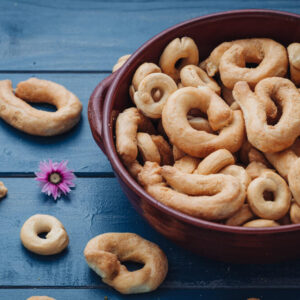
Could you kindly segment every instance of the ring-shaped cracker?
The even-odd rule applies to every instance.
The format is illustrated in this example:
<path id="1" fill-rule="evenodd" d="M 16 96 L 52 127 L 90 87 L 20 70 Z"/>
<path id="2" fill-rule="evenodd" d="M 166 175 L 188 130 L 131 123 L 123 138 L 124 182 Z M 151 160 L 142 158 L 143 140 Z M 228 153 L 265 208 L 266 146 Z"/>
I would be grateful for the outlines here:
<path id="1" fill-rule="evenodd" d="M 64 227 L 60 221 L 56 218 L 52 216 L 48 215 L 37 214 L 26 220 L 21 229 L 20 236 L 22 243 L 24 247 L 33 252 L 42 255 L 51 255 L 59 253 L 65 249 L 68 245 L 69 241 L 68 235 Z M 46 238 L 42 238 L 38 236 L 40 233 L 44 233 L 47 232 Z"/>
<path id="2" fill-rule="evenodd" d="M 50 81 L 33 78 L 27 80 L 19 83 L 14 94 L 11 80 L 4 80 L 0 81 L 0 117 L 9 124 L 14 127 L 29 134 L 41 136 L 51 136 L 60 134 L 69 130 L 79 122 L 82 109 L 82 104 L 76 96 L 61 85 Z M 48 103 L 57 107 L 57 111 L 53 112 L 49 112 L 37 109 L 25 102 L 40 103 Z"/>
<path id="3" fill-rule="evenodd" d="M 300 85 L 300 43 L 293 43 L 289 45 L 287 49 L 288 53 L 290 70 L 291 79 L 295 84 L 296 85 Z"/>
<path id="4" fill-rule="evenodd" d="M 156 289 L 163 281 L 168 271 L 168 262 L 166 257 L 162 250 L 155 244 L 133 233 L 106 233 L 97 236 L 90 240 L 85 247 L 84 254 L 88 264 L 98 275 L 102 277 L 102 281 L 117 290 L 121 293 L 126 294 L 142 293 L 149 292 Z M 145 264 L 142 268 L 133 272 L 128 271 L 125 265 L 120 264 L 125 261 L 132 261 Z"/>

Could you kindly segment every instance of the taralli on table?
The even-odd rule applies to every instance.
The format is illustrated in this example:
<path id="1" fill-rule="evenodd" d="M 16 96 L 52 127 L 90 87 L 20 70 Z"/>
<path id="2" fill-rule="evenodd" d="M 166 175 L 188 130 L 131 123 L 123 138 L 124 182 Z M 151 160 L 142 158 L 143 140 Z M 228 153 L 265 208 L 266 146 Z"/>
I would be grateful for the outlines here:
<path id="1" fill-rule="evenodd" d="M 256 228 L 271 227 L 280 226 L 280 224 L 272 220 L 261 219 L 257 219 L 248 222 L 243 225 L 243 227 L 251 227 Z"/>
<path id="2" fill-rule="evenodd" d="M 265 78 L 277 76 L 280 77 L 284 77 L 287 72 L 288 64 L 287 52 L 284 46 L 270 39 L 264 38 L 254 38 L 250 39 L 237 40 L 230 42 L 225 42 L 221 44 L 212 51 L 210 55 L 200 66 L 207 71 L 209 76 L 214 76 L 219 70 L 222 83 L 228 88 L 233 89 L 234 85 L 239 81 L 245 81 L 253 88 L 260 81 Z M 254 68 L 247 68 L 245 63 L 254 63 L 259 65 Z"/>
<path id="3" fill-rule="evenodd" d="M 115 289 L 121 293 L 126 294 L 144 293 L 152 291 L 158 288 L 165 278 L 168 270 L 168 262 L 166 257 L 162 250 L 155 244 L 150 242 L 135 234 L 131 233 L 106 233 L 97 236 L 90 240 L 85 247 L 84 254 L 89 267 L 93 269 L 98 275 L 102 277 L 102 281 Z M 121 263 L 125 261 L 131 261 L 145 264 L 142 268 L 136 271 L 131 272 L 127 270 L 126 266 Z"/>
<path id="4" fill-rule="evenodd" d="M 141 132 L 137 132 L 137 145 L 139 153 L 142 157 L 144 162 L 145 161 L 149 161 L 156 162 L 160 165 L 161 159 L 160 154 L 158 148 L 148 133 Z"/>
<path id="5" fill-rule="evenodd" d="M 300 223 L 300 206 L 295 202 L 294 201 L 291 205 L 290 210 L 290 217 L 291 221 L 293 224 L 297 224 Z"/>
<path id="6" fill-rule="evenodd" d="M 118 59 L 117 63 L 113 66 L 112 72 L 114 73 L 115 72 L 123 66 L 125 62 L 129 59 L 131 55 L 129 54 L 122 56 Z"/>
<path id="7" fill-rule="evenodd" d="M 300 83 L 300 43 L 292 43 L 287 47 L 289 61 L 290 65 L 290 69 L 291 79 L 296 85 L 299 85 Z"/>
<path id="8" fill-rule="evenodd" d="M 177 86 L 173 79 L 169 76 L 165 74 L 161 73 L 153 73 L 146 76 L 141 82 L 138 87 L 138 90 L 134 94 L 133 98 L 136 105 L 139 110 L 146 116 L 152 118 L 161 118 L 162 111 L 165 104 L 168 98 L 171 94 L 177 90 Z M 154 100 L 152 92 L 154 88 L 160 91 L 162 95 L 158 102 Z"/>
<path id="9" fill-rule="evenodd" d="M 283 150 L 292 145 L 300 133 L 300 93 L 292 82 L 288 79 L 276 77 L 264 79 L 257 84 L 255 88 L 255 93 L 253 93 L 246 82 L 238 82 L 233 89 L 233 95 L 243 111 L 248 139 L 252 145 L 263 152 L 277 152 Z M 268 125 L 267 120 L 267 114 L 261 99 L 267 99 L 271 100 L 271 97 L 277 101 L 282 107 L 282 114 L 277 124 L 273 125 Z"/>
<path id="10" fill-rule="evenodd" d="M 174 167 L 166 166 L 160 167 L 157 163 L 146 162 L 143 169 L 138 176 L 140 183 L 145 187 L 146 191 L 156 199 L 166 205 L 172 208 L 190 215 L 208 220 L 221 220 L 229 217 L 242 207 L 245 197 L 245 192 L 237 178 L 221 174 L 209 175 L 188 174 L 180 171 Z M 162 178 L 164 178 L 172 188 L 167 187 Z"/>
<path id="11" fill-rule="evenodd" d="M 228 150 L 224 149 L 220 149 L 210 154 L 200 162 L 197 168 L 194 172 L 196 174 L 200 174 L 205 175 L 214 174 L 218 172 L 222 169 L 227 166 L 235 163 L 235 161 L 234 157 Z"/>
<path id="12" fill-rule="evenodd" d="M 29 298 L 26 299 L 29 300 L 56 300 L 54 298 L 46 296 L 33 296 Z"/>
<path id="13" fill-rule="evenodd" d="M 76 96 L 61 85 L 50 81 L 35 78 L 31 78 L 19 83 L 14 94 L 11 80 L 4 80 L 0 81 L 0 117 L 9 124 L 16 128 L 29 134 L 43 136 L 51 136 L 61 134 L 69 130 L 77 124 L 80 119 L 82 108 L 82 104 Z M 48 103 L 56 106 L 57 112 L 49 112 L 36 109 L 25 102 L 40 103 Z"/>
<path id="14" fill-rule="evenodd" d="M 186 65 L 197 65 L 199 61 L 199 54 L 197 46 L 192 38 L 186 37 L 177 38 L 172 41 L 167 45 L 162 54 L 159 61 L 159 65 L 164 73 L 170 76 L 177 82 L 180 78 L 180 69 Z M 180 62 L 179 66 L 176 65 Z"/>
<path id="15" fill-rule="evenodd" d="M 234 215 L 227 219 L 225 223 L 226 225 L 235 226 L 240 226 L 249 221 L 255 218 L 255 216 L 251 210 L 248 204 L 244 204 L 241 209 L 237 211 Z"/>
<path id="16" fill-rule="evenodd" d="M 291 201 L 291 194 L 287 184 L 283 178 L 279 175 L 274 172 L 267 171 L 263 171 L 261 175 L 253 180 L 249 185 L 247 191 L 247 200 L 252 211 L 258 216 L 264 219 L 277 220 L 285 216 L 289 210 Z M 274 201 L 267 201 L 264 197 L 264 192 L 269 191 L 273 192 L 274 197 Z"/>
<path id="17" fill-rule="evenodd" d="M 51 255 L 59 253 L 65 249 L 68 245 L 69 241 L 68 235 L 64 227 L 60 221 L 56 218 L 52 216 L 48 215 L 37 214 L 29 218 L 23 225 L 21 229 L 20 236 L 23 246 L 32 252 L 42 255 Z M 46 237 L 44 238 L 39 237 L 39 233 L 47 233 Z"/>
<path id="18" fill-rule="evenodd" d="M 191 174 L 196 170 L 198 166 L 200 161 L 198 158 L 192 157 L 188 155 L 186 155 L 181 158 L 175 161 L 174 166 L 176 168 L 182 172 Z"/>
<path id="19" fill-rule="evenodd" d="M 116 123 L 116 146 L 118 154 L 122 157 L 123 161 L 128 164 L 134 162 L 136 159 L 138 154 L 137 141 L 137 133 L 138 129 L 141 131 L 150 133 L 151 134 L 155 133 L 155 130 L 150 120 L 141 114 L 137 109 L 132 107 L 124 110 L 123 112 L 119 114 Z"/>
<path id="20" fill-rule="evenodd" d="M 221 89 L 219 85 L 217 83 L 213 78 L 209 77 L 205 71 L 199 67 L 194 65 L 188 65 L 184 67 L 183 67 L 180 72 L 180 77 L 183 87 L 185 87 L 192 86 L 190 87 L 206 86 L 210 88 L 219 95 L 220 95 Z"/>
<path id="21" fill-rule="evenodd" d="M 232 152 L 236 151 L 240 148 L 244 134 L 244 122 L 240 111 L 233 111 L 225 104 L 226 103 L 207 87 L 195 88 L 191 87 L 187 87 L 178 90 L 169 97 L 164 107 L 162 116 L 163 126 L 171 142 L 184 152 L 192 156 L 199 157 L 204 157 L 216 150 L 224 148 Z M 215 135 L 202 131 L 198 131 L 191 127 L 186 116 L 191 108 L 198 108 L 203 112 L 207 113 L 209 122 L 213 130 L 220 130 L 219 135 Z"/>
<path id="22" fill-rule="evenodd" d="M 7 189 L 2 181 L 0 181 L 0 199 L 5 197 L 6 196 L 8 191 Z"/>

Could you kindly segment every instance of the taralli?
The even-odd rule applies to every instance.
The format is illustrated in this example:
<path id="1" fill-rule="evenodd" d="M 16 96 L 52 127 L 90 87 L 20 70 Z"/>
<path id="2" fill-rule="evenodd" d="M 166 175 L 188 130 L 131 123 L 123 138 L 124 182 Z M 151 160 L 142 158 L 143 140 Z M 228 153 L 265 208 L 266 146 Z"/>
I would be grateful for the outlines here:
<path id="1" fill-rule="evenodd" d="M 218 172 L 222 169 L 227 166 L 235 163 L 235 160 L 233 156 L 228 150 L 224 149 L 219 149 L 221 150 L 217 150 L 209 155 L 200 162 L 197 168 L 194 173 L 196 174 L 200 174 L 205 175 L 214 174 Z"/>
<path id="2" fill-rule="evenodd" d="M 115 72 L 123 66 L 125 62 L 129 59 L 131 55 L 130 54 L 126 54 L 128 55 L 125 55 L 119 58 L 117 62 L 113 67 L 112 71 L 113 73 Z"/>
<path id="3" fill-rule="evenodd" d="M 175 161 L 174 166 L 176 168 L 182 172 L 191 174 L 196 170 L 198 165 L 199 165 L 200 160 L 197 158 L 189 156 L 190 155 L 186 155 L 181 158 Z"/>
<path id="4" fill-rule="evenodd" d="M 227 219 L 225 223 L 226 225 L 235 226 L 240 226 L 249 221 L 255 218 L 255 216 L 251 210 L 248 204 L 244 204 L 240 210 L 239 210 L 232 216 L 228 219 Z"/>
<path id="5" fill-rule="evenodd" d="M 208 133 L 213 133 L 213 131 L 208 121 L 204 118 L 200 117 L 196 117 L 190 116 L 188 114 L 187 118 L 190 125 L 193 128 L 200 131 L 204 131 Z"/>
<path id="6" fill-rule="evenodd" d="M 236 165 L 229 165 L 221 170 L 219 173 L 221 174 L 230 175 L 238 179 L 242 185 L 242 186 L 244 189 L 246 191 L 251 181 L 251 177 L 249 176 L 247 172 L 243 167 Z"/>
<path id="7" fill-rule="evenodd" d="M 165 74 L 161 73 L 154 73 L 146 76 L 141 82 L 138 87 L 138 90 L 134 94 L 134 101 L 138 109 L 143 112 L 144 115 L 151 118 L 160 118 L 162 111 L 167 99 L 173 92 L 177 90 L 177 86 L 171 77 Z M 152 93 L 153 89 L 158 89 L 162 95 L 160 99 L 156 102 L 153 98 Z"/>
<path id="8" fill-rule="evenodd" d="M 0 181 L 0 199 L 5 197 L 7 194 L 8 189 L 7 191 L 7 189 L 3 183 L 3 182 Z"/>
<path id="9" fill-rule="evenodd" d="M 280 44 L 270 39 L 264 38 L 252 39 L 246 39 L 223 43 L 213 50 L 209 57 L 201 65 L 207 72 L 209 76 L 214 76 L 219 71 L 223 84 L 228 88 L 233 89 L 234 85 L 239 81 L 245 81 L 253 88 L 262 79 L 275 76 L 282 77 L 287 73 L 288 61 L 286 49 Z M 255 63 L 259 65 L 255 68 L 247 68 L 245 63 Z"/>
<path id="10" fill-rule="evenodd" d="M 138 89 L 139 85 L 146 76 L 153 73 L 161 73 L 161 70 L 156 64 L 152 63 L 143 63 L 143 64 L 139 66 L 134 75 L 132 80 L 132 84 L 129 89 L 129 93 L 131 97 L 132 100 L 134 100 L 134 94 Z M 161 92 L 157 89 L 154 89 L 154 93 L 152 92 L 153 99 L 158 102 L 161 96 Z"/>
<path id="11" fill-rule="evenodd" d="M 290 210 L 290 218 L 293 224 L 297 224 L 300 223 L 300 206 L 295 202 L 294 201 L 291 205 Z"/>
<path id="12" fill-rule="evenodd" d="M 241 146 L 244 134 L 244 122 L 240 111 L 231 111 L 224 101 L 207 87 L 196 88 L 190 87 L 179 89 L 169 97 L 163 110 L 162 119 L 164 128 L 171 142 L 184 152 L 192 156 L 199 157 L 204 157 L 216 150 L 224 148 L 232 152 L 237 151 Z M 213 130 L 220 130 L 219 135 L 215 135 L 202 131 L 198 131 L 191 127 L 186 117 L 189 110 L 196 107 L 207 113 L 209 122 Z"/>
<path id="13" fill-rule="evenodd" d="M 222 95 L 222 97 L 226 102 L 230 107 L 234 102 L 235 104 L 235 100 L 232 94 L 232 89 L 229 89 L 223 85 L 221 85 Z"/>
<path id="14" fill-rule="evenodd" d="M 107 233 L 97 236 L 89 241 L 85 247 L 84 254 L 89 267 L 93 269 L 101 277 L 103 282 L 111 286 L 122 294 L 130 294 L 150 292 L 156 289 L 164 280 L 168 270 L 168 262 L 166 257 L 162 250 L 155 244 L 150 242 L 135 234 L 131 233 Z M 136 271 L 131 272 L 127 270 L 126 266 L 121 263 L 125 261 L 132 261 L 145 264 L 142 268 Z"/>
<path id="15" fill-rule="evenodd" d="M 184 152 L 174 145 L 173 144 L 173 148 L 172 149 L 174 161 L 175 161 L 180 159 L 186 155 L 186 153 L 184 153 Z"/>
<path id="16" fill-rule="evenodd" d="M 29 300 L 56 300 L 54 298 L 46 296 L 33 296 L 29 298 L 26 299 Z"/>
<path id="17" fill-rule="evenodd" d="M 293 195 L 295 201 L 300 205 L 300 183 L 299 185 L 300 179 L 300 159 L 292 150 L 288 149 L 282 152 L 274 153 L 267 153 L 266 156 L 269 161 L 275 168 L 279 173 L 283 177 L 288 180 L 289 187 Z"/>
<path id="18" fill-rule="evenodd" d="M 220 95 L 221 89 L 220 87 L 214 79 L 208 76 L 206 72 L 197 66 L 193 65 L 188 65 L 184 67 L 183 67 L 180 72 L 180 77 L 183 87 L 185 87 L 192 86 L 190 87 L 206 86 L 210 88 L 215 92 Z"/>
<path id="19" fill-rule="evenodd" d="M 239 82 L 234 86 L 233 94 L 236 100 L 242 109 L 245 121 L 248 140 L 255 147 L 264 152 L 277 152 L 283 150 L 292 145 L 300 133 L 300 94 L 295 86 L 289 79 L 274 77 L 272 78 L 267 78 L 259 82 L 255 88 L 255 93 L 253 93 L 246 82 Z M 271 97 L 277 101 L 282 107 L 282 115 L 277 124 L 273 125 L 268 125 L 267 120 L 267 114 L 264 105 L 262 105 L 261 99 L 267 99 L 271 100 Z"/>
<path id="20" fill-rule="evenodd" d="M 292 43 L 294 44 L 290 44 L 287 49 L 288 53 L 288 56 L 290 65 L 290 69 L 291 79 L 296 85 L 300 85 L 300 43 Z"/>
<path id="21" fill-rule="evenodd" d="M 220 174 L 210 175 L 187 174 L 180 171 L 177 168 L 168 166 L 159 167 L 156 163 L 147 162 L 139 176 L 139 180 L 145 187 L 146 191 L 156 199 L 166 205 L 172 208 L 198 218 L 202 218 L 208 220 L 221 220 L 229 217 L 242 207 L 245 197 L 245 193 L 239 181 L 235 177 Z M 166 181 L 173 189 L 167 187 L 163 181 L 162 176 Z"/>
<path id="22" fill-rule="evenodd" d="M 182 37 L 181 39 L 177 38 L 170 42 L 164 50 L 159 60 L 159 64 L 163 72 L 172 77 L 176 81 L 178 81 L 180 77 L 180 69 L 186 65 L 197 65 L 199 61 L 199 54 L 197 46 L 192 38 L 186 37 Z M 178 62 L 179 62 L 179 66 L 177 67 Z"/>
<path id="23" fill-rule="evenodd" d="M 247 165 L 252 162 L 259 162 L 267 166 L 270 164 L 268 162 L 262 153 L 251 145 L 248 140 L 245 140 L 242 145 L 242 146 L 239 151 L 239 156 L 241 161 L 246 165 Z"/>
<path id="24" fill-rule="evenodd" d="M 118 153 L 126 164 L 133 163 L 136 159 L 138 154 L 137 141 L 137 133 L 138 129 L 144 132 L 155 133 L 154 128 L 150 120 L 149 120 L 140 113 L 139 113 L 137 109 L 132 107 L 125 110 L 118 115 L 116 122 L 116 147 Z"/>
<path id="25" fill-rule="evenodd" d="M 14 94 L 11 80 L 4 80 L 0 81 L 0 117 L 5 121 L 14 127 L 29 134 L 43 136 L 51 136 L 60 134 L 69 130 L 77 124 L 80 119 L 82 108 L 82 104 L 76 96 L 61 85 L 50 81 L 35 78 L 31 78 L 19 83 Z M 36 109 L 24 101 L 35 103 L 48 103 L 57 107 L 57 112 L 49 112 Z"/>
<path id="26" fill-rule="evenodd" d="M 38 214 L 29 218 L 23 225 L 21 229 L 20 236 L 22 243 L 24 247 L 33 252 L 42 255 L 51 255 L 59 253 L 65 249 L 68 246 L 69 240 L 67 233 L 64 227 L 60 221 L 54 217 L 49 215 L 44 215 Z M 47 233 L 44 239 L 39 237 L 39 233 Z"/>
<path id="27" fill-rule="evenodd" d="M 173 157 L 172 150 L 170 146 L 166 140 L 161 136 L 157 135 L 151 135 L 152 140 L 156 146 L 159 152 L 162 166 L 163 165 L 169 165 L 173 164 Z"/>
<path id="28" fill-rule="evenodd" d="M 274 172 L 264 171 L 260 176 L 255 179 L 249 184 L 247 192 L 247 199 L 252 211 L 258 216 L 265 219 L 273 220 L 277 220 L 285 216 L 289 209 L 291 200 L 291 194 L 287 185 L 284 179 Z M 269 201 L 265 200 L 264 195 L 264 191 L 269 191 L 273 192 L 274 197 L 274 201 Z"/>
<path id="29" fill-rule="evenodd" d="M 276 171 L 274 170 L 268 169 L 266 165 L 260 162 L 256 161 L 253 161 L 247 166 L 246 170 L 248 174 L 251 178 L 252 179 L 254 179 L 261 176 L 263 172 L 267 170 L 270 171 Z"/>
<path id="30" fill-rule="evenodd" d="M 255 219 L 257 220 L 253 220 L 244 224 L 243 227 L 251 227 L 256 228 L 271 227 L 280 226 L 280 224 L 272 220 L 260 219 Z"/>
<path id="31" fill-rule="evenodd" d="M 142 171 L 143 167 L 136 159 L 134 162 L 130 163 L 125 163 L 127 169 L 132 176 L 136 179 L 138 178 L 138 174 Z"/>
<path id="32" fill-rule="evenodd" d="M 151 137 L 148 133 L 140 132 L 138 133 L 137 134 L 137 144 L 138 150 L 141 155 L 143 159 L 143 161 L 149 161 L 156 162 L 160 165 L 161 159 L 160 154 L 158 148 L 154 142 L 153 141 Z"/>

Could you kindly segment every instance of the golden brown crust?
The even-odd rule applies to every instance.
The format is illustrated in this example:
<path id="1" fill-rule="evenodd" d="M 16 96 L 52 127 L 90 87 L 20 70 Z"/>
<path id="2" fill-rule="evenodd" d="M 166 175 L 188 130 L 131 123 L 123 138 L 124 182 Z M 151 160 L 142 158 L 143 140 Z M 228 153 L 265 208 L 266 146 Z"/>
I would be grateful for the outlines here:
<path id="1" fill-rule="evenodd" d="M 293 224 L 297 224 L 300 223 L 300 206 L 295 202 L 294 201 L 291 205 L 290 210 L 290 218 Z"/>
<path id="2" fill-rule="evenodd" d="M 198 166 L 200 161 L 198 158 L 192 157 L 188 155 L 186 155 L 181 158 L 175 161 L 174 166 L 176 168 L 182 172 L 191 174 L 196 170 Z"/>
<path id="3" fill-rule="evenodd" d="M 125 62 L 129 59 L 131 55 L 129 54 L 122 56 L 118 59 L 117 63 L 113 66 L 112 72 L 114 73 L 115 72 L 123 66 Z"/>
<path id="4" fill-rule="evenodd" d="M 296 85 L 300 85 L 300 43 L 293 43 L 289 45 L 287 49 L 290 66 L 290 71 L 291 79 Z"/>
<path id="5" fill-rule="evenodd" d="M 55 300 L 54 298 L 46 296 L 34 296 L 27 298 L 27 300 Z"/>
<path id="6" fill-rule="evenodd" d="M 101 276 L 103 281 L 121 293 L 126 294 L 142 293 L 149 292 L 156 289 L 163 281 L 168 271 L 168 262 L 166 257 L 162 250 L 155 244 L 150 242 L 135 234 L 131 233 L 106 233 L 97 236 L 90 240 L 86 246 L 84 252 L 85 257 L 88 264 L 97 274 Z M 136 271 L 131 272 L 127 270 L 126 266 L 120 264 L 124 261 L 132 261 L 144 264 L 143 268 Z"/>
<path id="7" fill-rule="evenodd" d="M 49 215 L 45 215 L 37 214 L 28 218 L 21 228 L 20 237 L 24 247 L 33 252 L 42 255 L 51 255 L 59 253 L 65 249 L 68 246 L 69 240 L 67 233 L 64 227 L 60 221 L 56 218 Z M 38 233 L 48 232 L 45 239 L 39 237 Z"/>
<path id="8" fill-rule="evenodd" d="M 141 155 L 144 162 L 147 161 L 158 162 L 156 163 L 160 164 L 161 160 L 160 152 L 159 151 L 151 136 L 148 133 L 140 132 L 138 133 L 137 134 L 137 145 L 139 152 L 140 156 Z"/>
<path id="9" fill-rule="evenodd" d="M 2 181 L 0 181 L 0 199 L 5 197 L 6 196 L 8 191 L 7 189 Z"/>
<path id="10" fill-rule="evenodd" d="M 21 82 L 17 86 L 15 94 L 13 92 L 11 80 L 4 80 L 0 81 L 0 117 L 5 121 L 14 127 L 29 134 L 43 136 L 49 136 L 61 134 L 69 130 L 79 122 L 82 109 L 82 104 L 76 96 L 61 85 L 50 81 L 35 78 L 31 78 L 25 81 Z M 57 112 L 49 112 L 36 109 L 25 102 L 40 103 L 48 103 L 56 106 Z"/>
<path id="11" fill-rule="evenodd" d="M 251 210 L 248 204 L 244 204 L 240 210 L 239 210 L 232 216 L 228 219 L 227 219 L 225 223 L 226 225 L 235 226 L 240 226 L 246 222 L 247 222 L 255 218 L 255 216 Z"/>
<path id="12" fill-rule="evenodd" d="M 172 165 L 174 161 L 173 162 L 173 157 L 172 150 L 170 146 L 166 140 L 161 136 L 157 135 L 151 135 L 151 137 L 157 148 L 159 152 L 161 160 L 161 164 L 164 165 Z"/>
<path id="13" fill-rule="evenodd" d="M 272 220 L 260 219 L 255 219 L 257 220 L 253 220 L 244 224 L 243 227 L 251 227 L 256 228 L 271 227 L 280 226 L 280 224 Z"/>

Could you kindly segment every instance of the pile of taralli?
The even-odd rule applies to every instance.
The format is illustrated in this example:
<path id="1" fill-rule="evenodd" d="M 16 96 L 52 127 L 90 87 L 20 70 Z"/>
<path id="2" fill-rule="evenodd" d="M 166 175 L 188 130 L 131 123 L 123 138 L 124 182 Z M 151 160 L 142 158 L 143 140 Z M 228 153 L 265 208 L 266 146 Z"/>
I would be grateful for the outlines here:
<path id="1" fill-rule="evenodd" d="M 172 40 L 164 50 L 159 59 L 159 66 L 150 62 L 146 62 L 139 66 L 133 77 L 129 92 L 131 98 L 136 107 L 127 108 L 117 116 L 115 129 L 116 149 L 126 168 L 151 196 L 167 206 L 194 217 L 234 226 L 257 227 L 270 227 L 300 222 L 300 117 L 300 93 L 296 86 L 300 84 L 300 43 L 292 43 L 287 49 L 276 41 L 266 38 L 251 38 L 222 43 L 211 52 L 208 58 L 199 64 L 199 54 L 197 46 L 191 37 L 183 37 Z M 115 70 L 127 60 L 128 56 L 120 60 Z"/>

